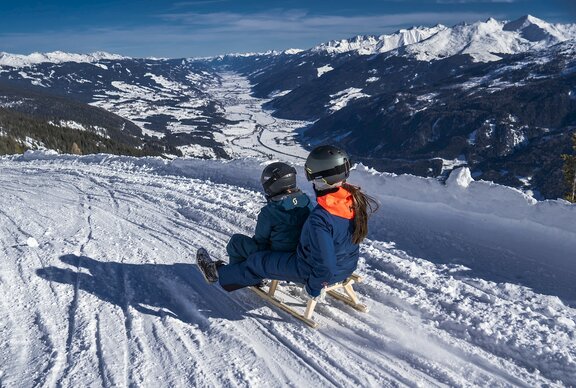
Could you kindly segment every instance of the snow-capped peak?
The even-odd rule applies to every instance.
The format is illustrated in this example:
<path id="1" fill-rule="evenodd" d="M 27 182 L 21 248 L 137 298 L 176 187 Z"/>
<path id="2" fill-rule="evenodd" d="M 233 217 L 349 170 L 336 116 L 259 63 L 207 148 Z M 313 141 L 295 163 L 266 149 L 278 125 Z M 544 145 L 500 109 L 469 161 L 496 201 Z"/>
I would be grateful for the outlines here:
<path id="1" fill-rule="evenodd" d="M 298 54 L 304 51 L 305 50 L 295 48 L 291 48 L 291 49 L 284 50 L 283 53 L 287 55 L 291 55 Z"/>
<path id="2" fill-rule="evenodd" d="M 551 39 L 557 43 L 565 40 L 569 38 L 563 30 L 564 30 L 560 24 L 560 28 L 530 15 L 527 15 L 519 19 L 506 24 L 503 29 L 506 31 L 516 31 L 525 39 L 533 42 L 550 40 Z"/>
<path id="3" fill-rule="evenodd" d="M 100 51 L 89 54 L 66 53 L 61 51 L 53 51 L 55 52 L 43 53 L 35 52 L 28 55 L 13 54 L 2 52 L 0 52 L 0 65 L 15 67 L 25 67 L 41 63 L 62 63 L 66 62 L 89 63 L 93 63 L 102 60 L 114 60 L 127 59 L 128 57 L 123 56 Z"/>
<path id="4" fill-rule="evenodd" d="M 330 53 L 342 53 L 354 51 L 362 55 L 368 55 L 386 52 L 407 45 L 416 43 L 426 39 L 440 31 L 448 28 L 440 24 L 433 27 L 413 27 L 409 29 L 402 29 L 392 34 L 376 36 L 374 35 L 359 35 L 351 39 L 335 40 L 327 42 L 313 48 L 312 51 L 324 51 Z"/>
<path id="5" fill-rule="evenodd" d="M 460 54 L 469 54 L 475 61 L 482 62 L 494 61 L 501 59 L 501 54 L 514 54 L 531 50 L 542 49 L 569 39 L 576 39 L 576 25 L 553 25 L 530 15 L 526 15 L 514 21 L 499 21 L 491 18 L 483 22 L 478 22 L 470 24 L 461 24 L 441 30 L 429 38 L 416 44 L 406 46 L 402 51 L 419 59 L 428 61 Z"/>
<path id="6" fill-rule="evenodd" d="M 499 21 L 493 18 L 471 24 L 463 23 L 450 27 L 439 25 L 432 27 L 413 27 L 409 29 L 402 29 L 392 34 L 379 36 L 371 35 L 361 35 L 348 39 L 330 41 L 310 49 L 316 52 L 322 51 L 330 53 L 342 53 L 354 51 L 360 54 L 368 55 L 396 50 L 402 54 L 407 54 L 421 60 L 429 61 L 460 54 L 469 54 L 476 61 L 481 62 L 494 61 L 502 58 L 501 54 L 514 54 L 536 49 L 542 49 L 569 39 L 576 39 L 576 24 L 552 24 L 531 15 L 526 15 L 514 21 Z"/>
<path id="7" fill-rule="evenodd" d="M 520 30 L 528 27 L 532 25 L 540 26 L 542 27 L 549 26 L 550 24 L 538 18 L 531 15 L 526 15 L 516 20 L 506 23 L 504 30 Z"/>

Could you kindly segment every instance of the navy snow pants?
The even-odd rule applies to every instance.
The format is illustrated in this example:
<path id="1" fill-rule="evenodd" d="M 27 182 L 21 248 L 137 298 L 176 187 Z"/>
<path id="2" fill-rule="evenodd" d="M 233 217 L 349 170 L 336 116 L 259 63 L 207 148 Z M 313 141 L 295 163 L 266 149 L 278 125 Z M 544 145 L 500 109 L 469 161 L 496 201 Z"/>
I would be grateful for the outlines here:
<path id="1" fill-rule="evenodd" d="M 231 291 L 248 286 L 257 285 L 264 279 L 282 280 L 305 284 L 310 274 L 310 269 L 300 261 L 297 258 L 296 252 L 262 251 L 251 254 L 245 261 L 237 263 L 222 266 L 218 269 L 220 285 L 227 291 Z"/>
<path id="2" fill-rule="evenodd" d="M 241 234 L 235 234 L 231 236 L 231 237 L 226 247 L 226 250 L 229 257 L 229 264 L 236 264 L 246 260 L 250 255 L 258 251 L 258 246 L 255 240 L 248 236 Z"/>

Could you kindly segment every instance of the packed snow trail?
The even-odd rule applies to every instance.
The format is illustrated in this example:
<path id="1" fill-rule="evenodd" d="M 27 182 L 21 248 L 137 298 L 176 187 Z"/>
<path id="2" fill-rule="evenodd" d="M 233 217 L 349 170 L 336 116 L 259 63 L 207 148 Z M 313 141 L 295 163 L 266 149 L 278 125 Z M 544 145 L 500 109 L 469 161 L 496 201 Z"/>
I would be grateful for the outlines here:
<path id="1" fill-rule="evenodd" d="M 366 315 L 333 300 L 318 306 L 315 317 L 322 327 L 315 331 L 272 307 L 245 289 L 230 294 L 206 283 L 193 264 L 195 250 L 202 245 L 215 257 L 225 258 L 225 244 L 232 233 L 252 233 L 263 198 L 257 189 L 261 162 L 248 159 L 229 162 L 192 160 L 163 161 L 159 159 L 104 156 L 37 156 L 0 158 L 0 344 L 0 386 L 230 386 L 285 385 L 308 386 L 567 386 L 576 384 L 576 322 L 568 290 L 559 295 L 534 291 L 510 280 L 515 273 L 507 273 L 502 281 L 494 280 L 492 268 L 470 270 L 460 263 L 438 262 L 439 247 L 430 257 L 414 257 L 391 241 L 375 239 L 419 224 L 402 211 L 401 201 L 410 200 L 408 191 L 397 197 L 392 190 L 385 191 L 391 207 L 385 204 L 373 220 L 372 239 L 362 245 L 359 272 L 367 278 L 357 291 L 371 309 Z M 403 247 L 418 246 L 418 237 L 452 225 L 448 209 L 437 225 L 420 224 L 414 235 L 401 237 Z M 475 258 L 502 248 L 502 260 L 518 258 L 502 242 L 482 245 L 485 235 L 468 245 Z M 351 176 L 374 194 L 381 178 L 355 170 Z M 555 276 L 562 281 L 573 267 L 569 265 L 557 269 Z M 454 235 L 454 244 L 465 245 L 467 240 Z M 523 275 L 525 268 L 516 268 L 516 275 Z M 423 218 L 435 213 L 420 211 Z"/>

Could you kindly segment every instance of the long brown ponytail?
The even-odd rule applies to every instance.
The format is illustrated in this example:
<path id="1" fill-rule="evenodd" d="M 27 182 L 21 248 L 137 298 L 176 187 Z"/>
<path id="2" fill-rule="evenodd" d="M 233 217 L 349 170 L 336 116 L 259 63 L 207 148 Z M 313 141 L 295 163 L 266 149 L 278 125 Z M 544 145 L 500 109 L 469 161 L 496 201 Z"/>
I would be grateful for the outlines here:
<path id="1" fill-rule="evenodd" d="M 351 239 L 354 244 L 360 244 L 368 234 L 368 219 L 371 214 L 378 210 L 379 206 L 376 200 L 372 197 L 362 192 L 360 187 L 355 186 L 348 183 L 343 183 L 342 187 L 351 193 L 353 198 L 355 215 L 354 220 L 355 229 Z"/>

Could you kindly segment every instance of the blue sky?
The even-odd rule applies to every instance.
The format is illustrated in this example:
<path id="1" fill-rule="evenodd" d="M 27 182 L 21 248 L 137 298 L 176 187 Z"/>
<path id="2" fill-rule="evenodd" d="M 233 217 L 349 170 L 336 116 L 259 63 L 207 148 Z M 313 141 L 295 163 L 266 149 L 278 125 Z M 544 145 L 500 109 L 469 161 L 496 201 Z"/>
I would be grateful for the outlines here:
<path id="1" fill-rule="evenodd" d="M 85 53 L 104 51 L 135 57 L 201 57 L 236 52 L 260 52 L 273 49 L 308 48 L 329 40 L 346 38 L 361 34 L 382 34 L 413 26 L 430 26 L 440 23 L 450 26 L 462 22 L 472 22 L 493 17 L 500 20 L 513 20 L 527 13 L 553 23 L 576 23 L 576 0 L 346 0 L 290 0 L 286 1 L 274 0 L 261 1 L 245 0 L 192 0 L 188 1 L 134 0 L 113 1 L 105 0 L 77 1 L 61 0 L 19 0 L 0 2 L 0 51 L 18 54 L 61 50 L 66 52 Z"/>

